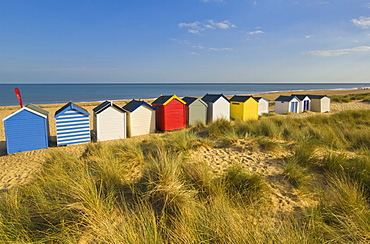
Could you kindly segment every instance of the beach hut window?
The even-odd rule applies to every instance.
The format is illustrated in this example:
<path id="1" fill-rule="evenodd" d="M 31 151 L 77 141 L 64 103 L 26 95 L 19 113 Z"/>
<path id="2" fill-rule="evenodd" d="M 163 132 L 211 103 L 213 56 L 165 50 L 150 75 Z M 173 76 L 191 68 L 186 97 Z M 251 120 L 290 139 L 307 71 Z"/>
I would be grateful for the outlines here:
<path id="1" fill-rule="evenodd" d="M 241 105 L 238 103 L 231 103 L 235 105 Z"/>

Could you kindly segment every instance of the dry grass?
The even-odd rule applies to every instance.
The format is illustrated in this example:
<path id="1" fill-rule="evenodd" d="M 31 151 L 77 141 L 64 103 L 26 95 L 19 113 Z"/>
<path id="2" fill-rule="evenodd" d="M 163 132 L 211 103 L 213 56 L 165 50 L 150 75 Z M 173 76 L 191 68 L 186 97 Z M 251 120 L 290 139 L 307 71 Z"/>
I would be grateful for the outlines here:
<path id="1" fill-rule="evenodd" d="M 98 143 L 88 144 L 82 156 L 71 156 L 55 149 L 45 162 L 42 169 L 31 183 L 0 194 L 0 242 L 5 243 L 219 243 L 366 243 L 370 241 L 370 209 L 368 204 L 370 195 L 370 161 L 368 128 L 370 121 L 370 111 L 358 111 L 347 111 L 332 115 L 312 116 L 305 118 L 268 117 L 258 121 L 240 122 L 217 121 L 207 126 L 199 125 L 192 128 L 150 137 L 143 141 L 131 142 L 125 141 L 112 145 Z M 290 213 L 277 212 L 271 205 L 272 191 L 266 177 L 249 171 L 236 161 L 223 173 L 214 174 L 210 168 L 210 162 L 203 161 L 195 162 L 190 160 L 189 154 L 200 147 L 232 145 L 246 136 L 265 152 L 274 153 L 288 150 L 283 159 L 285 163 L 284 179 L 293 189 L 304 190 L 303 195 L 319 201 L 315 206 L 301 205 L 298 211 Z"/>

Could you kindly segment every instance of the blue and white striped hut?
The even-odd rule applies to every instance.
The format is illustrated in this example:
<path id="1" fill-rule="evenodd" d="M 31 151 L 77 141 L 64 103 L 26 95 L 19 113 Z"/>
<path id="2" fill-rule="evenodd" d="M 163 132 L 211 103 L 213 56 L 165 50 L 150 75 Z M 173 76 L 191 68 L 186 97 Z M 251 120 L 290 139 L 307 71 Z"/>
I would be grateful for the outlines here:
<path id="1" fill-rule="evenodd" d="M 89 113 L 84 109 L 77 105 L 71 102 L 70 102 L 55 112 L 56 128 L 57 146 L 73 144 L 84 143 L 91 141 Z"/>
<path id="2" fill-rule="evenodd" d="M 9 154 L 20 152 L 27 151 L 42 149 L 48 148 L 49 142 L 48 112 L 32 104 L 29 104 L 24 107 L 20 109 L 3 119 L 4 124 L 7 152 Z"/>

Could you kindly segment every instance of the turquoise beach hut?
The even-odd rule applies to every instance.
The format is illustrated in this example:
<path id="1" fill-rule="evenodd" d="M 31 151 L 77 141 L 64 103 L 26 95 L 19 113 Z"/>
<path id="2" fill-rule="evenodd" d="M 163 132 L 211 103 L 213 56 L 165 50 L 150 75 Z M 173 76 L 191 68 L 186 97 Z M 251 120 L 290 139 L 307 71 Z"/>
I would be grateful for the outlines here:
<path id="1" fill-rule="evenodd" d="M 90 142 L 91 141 L 89 113 L 84 109 L 77 105 L 71 102 L 70 102 L 55 112 L 56 128 L 57 146 Z"/>
<path id="2" fill-rule="evenodd" d="M 10 154 L 19 152 L 36 150 L 48 148 L 49 144 L 48 111 L 42 109 L 34 105 L 29 104 L 24 107 L 20 109 L 3 119 L 5 132 L 6 143 L 7 153 Z"/>

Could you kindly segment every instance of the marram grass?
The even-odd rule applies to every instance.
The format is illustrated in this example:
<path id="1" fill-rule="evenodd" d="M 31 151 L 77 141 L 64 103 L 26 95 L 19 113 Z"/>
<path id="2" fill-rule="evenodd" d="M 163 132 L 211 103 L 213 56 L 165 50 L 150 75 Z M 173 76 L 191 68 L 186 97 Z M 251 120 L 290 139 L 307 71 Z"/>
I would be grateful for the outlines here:
<path id="1" fill-rule="evenodd" d="M 370 124 L 370 110 L 346 111 L 331 115 L 315 115 L 304 118 L 290 118 L 286 116 L 265 117 L 257 121 L 218 121 L 209 125 L 200 124 L 189 129 L 166 133 L 159 136 L 151 136 L 141 142 L 125 140 L 112 146 L 101 143 L 88 144 L 81 159 L 55 150 L 46 160 L 43 168 L 30 184 L 17 187 L 0 194 L 0 243 L 7 243 L 367 243 L 370 239 L 370 211 L 369 207 L 370 187 L 370 161 L 368 129 Z M 305 191 L 306 197 L 310 197 L 318 204 L 308 207 L 302 206 L 294 212 L 278 212 L 272 202 L 273 190 L 266 177 L 249 171 L 239 164 L 235 164 L 222 174 L 214 174 L 208 162 L 191 160 L 190 153 L 199 147 L 230 146 L 244 137 L 254 142 L 253 153 L 264 152 L 272 153 L 286 151 L 284 168 L 285 184 L 291 184 L 293 189 L 301 190 L 301 186 L 311 185 Z"/>

